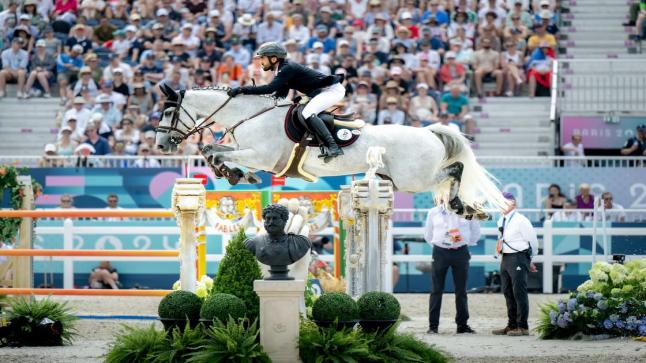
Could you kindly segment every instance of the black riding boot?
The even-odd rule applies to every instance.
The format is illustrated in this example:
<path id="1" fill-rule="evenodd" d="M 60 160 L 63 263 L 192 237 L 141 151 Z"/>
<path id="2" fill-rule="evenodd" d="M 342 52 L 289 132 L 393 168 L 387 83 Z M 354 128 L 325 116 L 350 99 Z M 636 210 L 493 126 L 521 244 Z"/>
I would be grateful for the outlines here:
<path id="1" fill-rule="evenodd" d="M 326 163 L 338 156 L 343 155 L 343 151 L 336 143 L 333 137 L 327 128 L 324 122 L 316 115 L 311 115 L 307 120 L 309 127 L 314 131 L 317 136 L 327 147 L 327 153 L 320 154 L 318 158 L 324 158 L 324 162 Z"/>

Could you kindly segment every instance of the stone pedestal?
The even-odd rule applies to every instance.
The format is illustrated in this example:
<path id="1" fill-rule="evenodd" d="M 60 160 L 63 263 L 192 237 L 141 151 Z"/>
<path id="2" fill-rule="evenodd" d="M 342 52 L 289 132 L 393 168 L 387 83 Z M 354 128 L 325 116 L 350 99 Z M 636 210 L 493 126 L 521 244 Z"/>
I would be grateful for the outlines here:
<path id="1" fill-rule="evenodd" d="M 300 362 L 298 346 L 300 316 L 299 311 L 299 305 L 305 291 L 305 280 L 299 280 L 279 281 L 258 280 L 254 282 L 254 290 L 260 298 L 260 340 L 264 350 L 274 363 L 289 363 Z"/>

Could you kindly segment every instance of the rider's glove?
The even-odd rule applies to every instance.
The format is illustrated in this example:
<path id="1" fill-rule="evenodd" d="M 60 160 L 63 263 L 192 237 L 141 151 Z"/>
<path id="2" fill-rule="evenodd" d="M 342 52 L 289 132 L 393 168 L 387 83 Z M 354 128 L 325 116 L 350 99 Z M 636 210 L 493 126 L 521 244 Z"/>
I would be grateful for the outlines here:
<path id="1" fill-rule="evenodd" d="M 228 96 L 233 97 L 237 96 L 238 94 L 242 93 L 242 91 L 241 87 L 233 87 L 227 91 Z"/>

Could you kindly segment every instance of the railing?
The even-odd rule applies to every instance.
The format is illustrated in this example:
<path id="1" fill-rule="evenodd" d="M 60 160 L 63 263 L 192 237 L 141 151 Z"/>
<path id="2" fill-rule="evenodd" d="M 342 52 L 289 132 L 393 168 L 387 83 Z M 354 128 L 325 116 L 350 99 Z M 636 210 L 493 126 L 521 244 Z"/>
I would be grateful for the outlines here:
<path id="1" fill-rule="evenodd" d="M 603 59 L 560 60 L 560 95 L 559 106 L 561 114 L 594 115 L 602 114 L 610 116 L 625 114 L 642 115 L 646 113 L 646 62 L 642 59 L 617 59 L 611 60 Z"/>
<path id="2" fill-rule="evenodd" d="M 608 220 L 612 218 L 615 222 L 619 212 L 626 216 L 622 222 L 631 223 L 635 223 L 646 222 L 646 209 L 622 209 L 620 210 L 604 210 L 605 218 L 601 217 L 601 210 L 597 211 L 597 221 L 604 219 Z M 420 209 L 402 208 L 400 209 L 395 209 L 392 218 L 393 222 L 425 222 L 429 209 Z M 551 218 L 554 213 L 558 213 L 565 210 L 562 209 L 526 208 L 518 208 L 517 210 L 527 217 L 531 222 L 540 222 Z M 565 211 L 573 213 L 579 213 L 581 216 L 580 220 L 576 220 L 576 222 L 593 222 L 592 214 L 596 212 L 591 209 L 569 209 Z M 486 209 L 487 212 L 491 214 L 495 221 L 500 215 L 500 211 L 492 209 Z"/>
<path id="3" fill-rule="evenodd" d="M 637 165 L 646 165 L 646 157 L 619 156 L 615 157 L 599 156 L 578 157 L 560 156 L 479 156 L 478 161 L 487 166 L 494 167 L 498 166 L 505 167 L 520 167 L 524 166 L 531 167 L 571 167 L 571 161 L 577 161 L 576 166 L 595 167 L 609 167 L 613 168 L 626 167 L 633 167 Z M 135 162 L 145 157 L 135 156 L 107 156 L 91 156 L 86 159 L 94 168 L 136 168 Z M 201 156 L 195 155 L 193 156 L 157 156 L 151 157 L 160 161 L 161 167 L 179 167 L 183 169 L 195 167 L 207 167 L 206 162 Z M 0 156 L 0 165 L 7 164 L 22 167 L 38 167 L 42 157 L 38 156 Z M 58 156 L 50 158 L 44 166 L 49 166 L 53 167 L 61 165 L 65 167 L 76 167 L 76 157 L 64 157 Z"/>

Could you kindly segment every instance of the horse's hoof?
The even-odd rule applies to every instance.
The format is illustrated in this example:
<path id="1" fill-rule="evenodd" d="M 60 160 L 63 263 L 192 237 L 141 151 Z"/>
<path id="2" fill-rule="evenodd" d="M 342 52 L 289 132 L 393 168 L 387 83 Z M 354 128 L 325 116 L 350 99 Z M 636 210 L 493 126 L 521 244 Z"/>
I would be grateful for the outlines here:
<path id="1" fill-rule="evenodd" d="M 492 220 L 492 216 L 488 213 L 480 211 L 475 216 L 478 220 L 485 221 Z"/>

